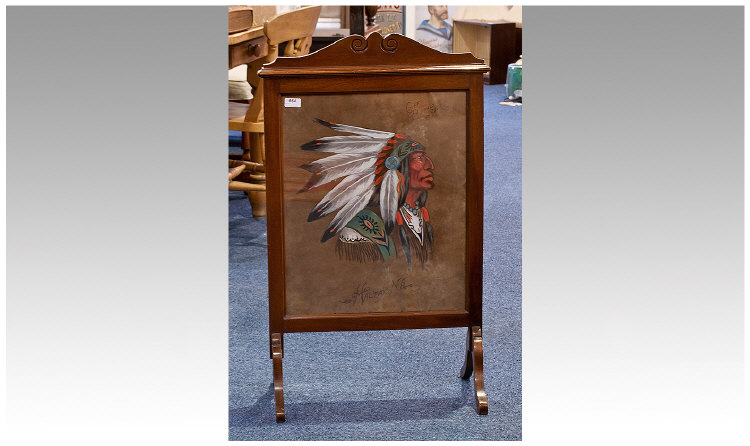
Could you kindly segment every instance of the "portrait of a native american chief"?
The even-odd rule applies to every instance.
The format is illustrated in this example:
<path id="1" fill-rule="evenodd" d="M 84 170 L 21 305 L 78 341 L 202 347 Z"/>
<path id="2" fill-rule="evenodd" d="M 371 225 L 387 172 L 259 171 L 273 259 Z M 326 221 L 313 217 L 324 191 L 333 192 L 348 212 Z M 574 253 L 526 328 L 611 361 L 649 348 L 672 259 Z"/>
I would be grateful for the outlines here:
<path id="1" fill-rule="evenodd" d="M 423 145 L 407 136 L 396 132 L 358 127 L 316 119 L 318 123 L 343 134 L 318 138 L 302 145 L 300 149 L 331 154 L 301 166 L 313 175 L 300 193 L 331 182 L 339 181 L 312 209 L 308 217 L 308 223 L 335 214 L 321 237 L 321 244 L 335 238 L 335 250 L 341 260 L 365 263 L 388 260 L 398 255 L 397 242 L 409 268 L 416 262 L 423 266 L 429 259 L 434 242 L 434 234 L 426 204 L 428 193 L 434 186 L 434 165 Z"/>

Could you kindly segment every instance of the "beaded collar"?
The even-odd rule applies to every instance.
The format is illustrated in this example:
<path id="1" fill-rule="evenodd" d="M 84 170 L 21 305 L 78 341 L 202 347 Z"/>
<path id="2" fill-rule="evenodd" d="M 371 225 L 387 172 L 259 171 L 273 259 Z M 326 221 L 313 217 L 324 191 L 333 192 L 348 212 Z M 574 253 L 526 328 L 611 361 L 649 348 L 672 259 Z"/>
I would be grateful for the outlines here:
<path id="1" fill-rule="evenodd" d="M 403 206 L 409 213 L 415 216 L 416 216 L 419 214 L 420 208 L 419 206 L 415 206 L 417 207 L 415 208 L 410 207 L 407 203 L 404 203 Z"/>

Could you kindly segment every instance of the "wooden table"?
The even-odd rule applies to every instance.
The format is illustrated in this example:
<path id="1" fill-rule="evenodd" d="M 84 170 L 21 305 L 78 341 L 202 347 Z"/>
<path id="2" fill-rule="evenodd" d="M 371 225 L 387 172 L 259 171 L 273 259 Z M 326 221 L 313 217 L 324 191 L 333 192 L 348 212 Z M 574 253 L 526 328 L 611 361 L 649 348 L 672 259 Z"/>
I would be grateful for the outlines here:
<path id="1" fill-rule="evenodd" d="M 229 52 L 228 57 L 229 69 L 230 69 L 242 64 L 249 64 L 256 60 L 265 57 L 268 51 L 262 25 L 248 30 L 228 35 L 228 48 Z"/>
<path id="2" fill-rule="evenodd" d="M 253 96 L 257 95 L 260 79 L 257 74 L 268 54 L 268 47 L 263 25 L 244 31 L 228 35 L 228 69 L 244 64 L 248 64 L 247 71 L 247 80 L 251 87 Z M 249 125 L 244 122 L 249 104 L 242 104 L 229 102 L 229 129 L 246 132 L 255 131 L 263 132 L 263 124 L 260 123 L 245 129 Z M 246 134 L 243 132 L 243 159 L 250 160 L 251 156 Z"/>

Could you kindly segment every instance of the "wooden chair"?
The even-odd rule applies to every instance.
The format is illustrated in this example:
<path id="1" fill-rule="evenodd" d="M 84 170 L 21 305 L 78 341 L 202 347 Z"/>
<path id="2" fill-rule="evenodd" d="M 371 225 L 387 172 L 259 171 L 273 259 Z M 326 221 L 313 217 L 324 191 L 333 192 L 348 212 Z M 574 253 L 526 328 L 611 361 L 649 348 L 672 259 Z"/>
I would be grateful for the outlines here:
<path id="1" fill-rule="evenodd" d="M 257 187 L 233 190 L 245 190 L 250 200 L 254 217 L 263 217 L 266 213 L 265 178 L 265 157 L 263 98 L 263 85 L 257 73 L 263 64 L 273 62 L 279 55 L 279 48 L 284 44 L 282 55 L 286 57 L 294 57 L 308 54 L 312 38 L 322 6 L 310 6 L 284 13 L 267 20 L 263 25 L 267 48 L 267 56 L 248 64 L 247 79 L 253 89 L 253 98 L 249 103 L 229 102 L 229 130 L 242 131 L 241 145 L 243 152 L 241 159 L 230 160 L 230 167 L 236 168 L 234 176 L 230 172 L 230 189 L 233 182 L 235 187 L 245 187 L 237 183 L 245 182 Z M 239 164 L 232 165 L 232 161 L 248 161 L 241 170 Z"/>
<path id="2" fill-rule="evenodd" d="M 242 174 L 246 174 L 246 178 L 252 181 L 265 181 L 265 167 L 260 164 L 247 161 L 230 159 L 228 165 L 229 168 L 228 177 L 229 184 L 228 185 L 229 190 L 240 191 L 248 193 L 252 192 L 265 191 L 265 185 L 249 183 L 244 181 L 238 181 L 236 178 Z"/>

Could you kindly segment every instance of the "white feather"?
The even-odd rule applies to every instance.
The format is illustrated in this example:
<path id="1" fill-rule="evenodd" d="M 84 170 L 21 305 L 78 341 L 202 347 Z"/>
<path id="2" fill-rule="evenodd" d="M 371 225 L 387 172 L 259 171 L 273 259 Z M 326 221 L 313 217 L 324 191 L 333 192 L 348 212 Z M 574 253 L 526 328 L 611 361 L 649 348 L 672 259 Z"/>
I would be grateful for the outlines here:
<path id="1" fill-rule="evenodd" d="M 399 178 L 396 170 L 389 170 L 385 173 L 381 183 L 380 194 L 380 204 L 381 216 L 386 224 L 387 227 L 392 227 L 395 223 L 395 213 L 397 212 L 399 195 L 398 192 L 398 188 Z"/>
<path id="2" fill-rule="evenodd" d="M 388 132 L 377 130 L 358 127 L 349 125 L 334 123 L 335 124 L 326 123 L 326 125 L 335 130 L 343 132 L 355 133 L 356 134 L 374 137 L 389 137 L 393 135 L 393 132 Z"/>
<path id="3" fill-rule="evenodd" d="M 370 136 L 350 135 L 338 135 L 321 137 L 316 140 L 317 141 L 332 143 L 362 142 L 380 141 L 384 141 L 391 138 L 394 134 L 388 134 L 387 136 L 377 137 Z"/>
<path id="4" fill-rule="evenodd" d="M 377 139 L 369 138 L 364 138 L 348 136 L 335 136 L 320 138 L 316 141 L 323 143 L 311 150 L 319 152 L 342 153 L 377 153 L 386 145 L 388 138 Z"/>
<path id="5" fill-rule="evenodd" d="M 359 176 L 351 175 L 343 180 L 324 196 L 324 198 L 318 203 L 314 209 L 321 209 L 317 217 L 326 215 L 344 206 L 351 201 L 365 195 L 372 196 L 374 181 L 374 175 L 366 173 Z"/>
<path id="6" fill-rule="evenodd" d="M 394 139 L 395 133 L 323 121 L 318 119 L 319 123 L 339 132 L 348 132 L 356 135 L 342 135 L 323 137 L 304 145 L 302 149 L 337 154 L 311 162 L 304 167 L 314 173 L 307 189 L 319 186 L 339 178 L 344 177 L 313 209 L 308 219 L 310 221 L 339 210 L 331 222 L 321 241 L 326 241 L 335 231 L 339 231 L 359 212 L 367 206 L 374 194 L 375 164 L 379 155 L 390 139 Z M 398 199 L 397 187 L 399 178 L 390 170 L 386 175 L 389 191 L 384 198 L 382 191 L 380 201 L 387 211 L 384 215 L 393 225 Z"/>
<path id="7" fill-rule="evenodd" d="M 372 190 L 357 199 L 353 199 L 340 210 L 330 223 L 329 228 L 334 228 L 334 232 L 340 230 L 359 212 L 366 207 L 373 192 Z"/>
<path id="8" fill-rule="evenodd" d="M 343 176 L 358 175 L 364 173 L 374 173 L 377 155 L 363 154 L 337 154 L 322 159 L 311 162 L 306 168 L 314 173 L 309 185 L 304 189 L 311 189 L 339 178 Z"/>

